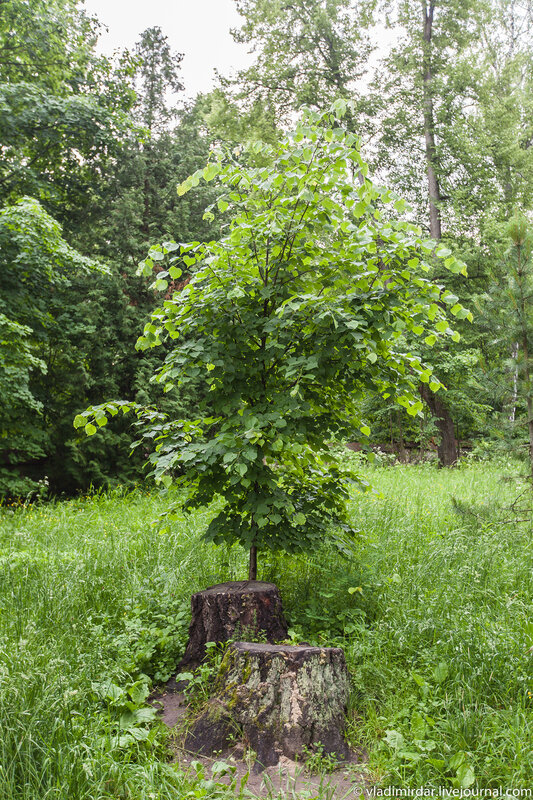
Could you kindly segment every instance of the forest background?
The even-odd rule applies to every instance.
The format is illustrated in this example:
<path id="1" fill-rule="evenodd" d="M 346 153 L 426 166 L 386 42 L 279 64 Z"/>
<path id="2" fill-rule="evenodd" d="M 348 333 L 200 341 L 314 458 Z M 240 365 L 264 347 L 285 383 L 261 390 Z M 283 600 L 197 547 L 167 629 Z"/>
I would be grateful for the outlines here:
<path id="1" fill-rule="evenodd" d="M 216 89 L 184 104 L 180 54 L 171 50 L 164 31 L 154 27 L 142 32 L 135 48 L 110 58 L 97 54 L 98 22 L 72 0 L 2 0 L 0 7 L 0 496 L 13 497 L 50 493 L 70 495 L 91 485 L 105 487 L 138 481 L 147 452 L 142 447 L 129 456 L 135 436 L 126 418 L 114 419 L 94 438 L 73 429 L 73 418 L 87 407 L 116 396 L 183 417 L 194 411 L 200 389 L 165 394 L 147 379 L 165 357 L 165 347 L 138 353 L 134 345 L 156 301 L 151 279 L 136 275 L 138 264 L 149 255 L 157 273 L 161 242 L 209 241 L 221 235 L 220 223 L 204 217 L 204 209 L 215 199 L 212 187 L 203 183 L 180 198 L 175 189 L 189 174 L 204 166 L 214 145 L 236 150 L 247 140 L 276 142 L 304 105 L 320 111 L 339 98 L 353 102 L 345 125 L 358 136 L 373 179 L 389 186 L 407 201 L 405 215 L 467 264 L 468 274 L 446 278 L 446 285 L 474 315 L 474 321 L 456 319 L 462 341 L 444 346 L 427 339 L 416 352 L 433 364 L 447 391 L 432 392 L 426 383 L 420 387 L 426 410 L 415 418 L 377 396 L 360 400 L 371 434 L 367 437 L 355 429 L 353 439 L 395 452 L 402 461 L 438 448 L 439 463 L 450 467 L 464 454 L 483 456 L 503 447 L 528 460 L 532 401 L 529 382 L 531 258 L 527 230 L 533 198 L 533 64 L 530 5 L 508 0 L 407 0 L 386 2 L 339 0 L 236 0 L 243 24 L 233 35 L 254 50 L 254 63 L 231 78 L 220 76 Z M 372 49 L 377 20 L 388 27 L 386 48 Z M 184 261 L 183 276 L 168 288 L 178 292 L 189 277 Z"/>

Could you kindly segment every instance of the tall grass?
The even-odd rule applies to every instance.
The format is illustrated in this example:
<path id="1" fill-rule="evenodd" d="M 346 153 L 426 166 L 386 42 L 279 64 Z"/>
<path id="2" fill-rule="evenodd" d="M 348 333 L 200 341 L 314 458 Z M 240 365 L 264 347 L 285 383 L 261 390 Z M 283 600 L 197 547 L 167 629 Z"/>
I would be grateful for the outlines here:
<path id="1" fill-rule="evenodd" d="M 163 728 L 151 741 L 118 747 L 117 716 L 94 691 L 94 684 L 107 680 L 126 687 L 145 669 L 170 661 L 173 667 L 187 631 L 182 605 L 191 592 L 232 572 L 232 553 L 212 548 L 205 552 L 198 548 L 198 538 L 206 524 L 201 513 L 193 520 L 179 519 L 168 534 L 160 534 L 150 524 L 164 508 L 161 498 L 137 492 L 123 496 L 114 494 L 26 508 L 4 508 L 1 513 L 0 536 L 0 799 L 5 800 L 76 800 L 84 798 L 175 798 L 178 787 L 184 796 L 188 784 L 183 775 L 166 762 Z"/>
<path id="2" fill-rule="evenodd" d="M 501 467 L 475 465 L 451 472 L 425 467 L 365 468 L 379 495 L 356 495 L 351 512 L 359 535 L 353 554 L 341 559 L 328 547 L 308 557 L 263 556 L 261 576 L 279 582 L 295 637 L 344 646 L 354 684 L 349 728 L 352 742 L 368 749 L 370 778 L 399 786 L 468 786 L 521 788 L 530 784 L 533 773 L 533 657 L 533 549 L 530 523 L 505 521 L 513 515 L 503 510 L 517 493 L 516 484 L 504 481 Z M 167 761 L 166 738 L 161 726 L 151 725 L 148 739 L 119 744 L 117 703 L 103 698 L 97 687 L 105 681 L 126 688 L 145 674 L 162 681 L 173 668 L 185 644 L 189 594 L 216 582 L 245 578 L 245 555 L 239 547 L 216 548 L 200 541 L 211 512 L 177 517 L 159 527 L 150 525 L 167 503 L 156 493 L 136 492 L 0 510 L 0 799 L 5 800 L 76 800 L 114 798 L 167 798 L 200 796 L 198 786 Z M 207 797 L 222 790 L 203 787 Z"/>
<path id="3" fill-rule="evenodd" d="M 301 625 L 313 618 L 318 635 L 337 621 L 337 640 L 345 647 L 353 682 L 353 717 L 351 725 L 352 740 L 368 748 L 373 775 L 399 787 L 446 787 L 523 788 L 533 784 L 533 541 L 530 521 L 518 522 L 510 505 L 523 486 L 499 467 L 475 465 L 452 471 L 413 466 L 371 470 L 368 478 L 381 495 L 355 497 L 351 516 L 361 535 L 357 555 L 333 567 L 323 559 L 308 559 L 277 576 Z"/>

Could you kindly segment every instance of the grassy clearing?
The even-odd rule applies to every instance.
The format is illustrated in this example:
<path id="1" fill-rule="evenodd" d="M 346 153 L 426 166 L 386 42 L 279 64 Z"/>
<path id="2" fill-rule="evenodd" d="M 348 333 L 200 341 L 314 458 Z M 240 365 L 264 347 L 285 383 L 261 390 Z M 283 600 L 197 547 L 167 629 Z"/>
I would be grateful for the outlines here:
<path id="1" fill-rule="evenodd" d="M 387 786 L 530 787 L 533 769 L 533 546 L 529 522 L 504 522 L 513 515 L 503 510 L 518 493 L 517 483 L 505 481 L 503 468 L 484 464 L 443 472 L 430 467 L 366 468 L 379 496 L 355 496 L 352 517 L 361 535 L 353 556 L 342 560 L 326 547 L 311 557 L 264 556 L 259 576 L 279 583 L 295 637 L 345 647 L 354 685 L 349 735 L 354 743 L 368 748 L 370 776 Z M 112 798 L 224 797 L 223 788 L 182 775 L 166 758 L 167 740 L 164 728 L 151 720 L 144 703 L 146 676 L 161 681 L 169 675 L 185 643 L 189 594 L 212 583 L 245 577 L 245 555 L 239 548 L 216 548 L 199 542 L 210 513 L 172 519 L 165 534 L 150 525 L 165 506 L 159 495 L 137 492 L 128 495 L 114 494 L 26 508 L 0 509 L 0 796 L 4 800 L 102 800 Z"/>

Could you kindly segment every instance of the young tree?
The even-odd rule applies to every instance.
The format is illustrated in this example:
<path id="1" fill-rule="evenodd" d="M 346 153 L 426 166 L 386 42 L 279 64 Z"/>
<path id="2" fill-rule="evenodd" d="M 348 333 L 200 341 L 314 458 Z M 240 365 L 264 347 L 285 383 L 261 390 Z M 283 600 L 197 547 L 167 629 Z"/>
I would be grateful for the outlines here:
<path id="1" fill-rule="evenodd" d="M 134 49 L 135 54 L 139 59 L 135 75 L 137 100 L 135 108 L 138 118 L 152 136 L 167 129 L 169 123 L 176 115 L 176 101 L 172 96 L 184 90 L 180 73 L 183 54 L 172 52 L 167 39 L 159 26 L 144 30 Z"/>
<path id="2" fill-rule="evenodd" d="M 137 407 L 148 437 L 156 437 L 157 447 L 150 459 L 156 479 L 169 484 L 174 478 L 189 489 L 186 509 L 208 504 L 217 496 L 224 499 L 223 508 L 209 526 L 205 537 L 215 542 L 239 542 L 250 550 L 249 579 L 256 579 L 257 551 L 269 548 L 290 552 L 313 549 L 334 525 L 347 528 L 348 477 L 328 446 L 332 440 L 370 432 L 359 415 L 359 400 L 371 391 L 393 399 L 414 414 L 423 406 L 414 391 L 418 380 L 438 389 L 430 368 L 398 346 L 405 330 L 434 342 L 439 336 L 458 338 L 450 328 L 440 305 L 450 301 L 449 293 L 424 277 L 436 243 L 421 238 L 419 229 L 399 219 L 382 220 L 382 209 L 393 202 L 399 212 L 404 204 L 366 178 L 361 185 L 352 175 L 367 172 L 355 136 L 340 128 L 341 101 L 322 116 L 309 110 L 293 134 L 284 137 L 277 150 L 257 141 L 249 148 L 247 165 L 221 156 L 178 188 L 181 195 L 203 179 L 218 178 L 222 190 L 217 209 L 233 212 L 229 228 L 219 242 L 164 245 L 156 255 L 160 261 L 168 254 L 171 265 L 158 273 L 155 286 L 166 292 L 168 280 L 179 276 L 182 263 L 196 268 L 186 289 L 168 298 L 154 313 L 137 345 L 143 350 L 171 340 L 173 347 L 153 379 L 169 392 L 201 378 L 206 388 L 205 415 L 193 420 L 171 419 Z M 74 421 L 90 434 L 127 403 L 108 403 L 86 411 Z M 436 250 L 447 268 L 460 271 L 463 267 L 444 249 Z M 469 315 L 453 298 L 455 314 Z M 148 274 L 154 265 L 151 258 L 143 267 Z"/>
<path id="3" fill-rule="evenodd" d="M 505 359 L 500 361 L 498 375 L 499 383 L 507 397 L 502 405 L 500 417 L 509 417 L 499 427 L 505 430 L 509 425 L 517 430 L 513 431 L 521 446 L 524 442 L 523 430 L 527 429 L 528 449 L 528 468 L 533 480 L 533 400 L 531 346 L 533 323 L 530 306 L 533 289 L 533 242 L 530 223 L 524 214 L 516 213 L 506 225 L 506 249 L 501 248 L 499 270 L 493 274 L 493 282 L 488 292 L 482 299 L 487 323 L 505 351 L 513 356 L 513 368 L 510 376 Z M 512 408 L 509 414 L 509 397 Z"/>
<path id="4" fill-rule="evenodd" d="M 180 66 L 183 55 L 171 51 L 167 38 L 158 26 L 144 30 L 134 50 L 140 61 L 136 75 L 137 99 L 136 110 L 139 121 L 145 126 L 147 136 L 141 147 L 137 141 L 133 146 L 138 150 L 138 164 L 143 174 L 142 205 L 142 232 L 147 240 L 150 236 L 150 224 L 153 218 L 152 204 L 158 205 L 157 194 L 158 173 L 165 158 L 165 151 L 169 150 L 168 124 L 176 118 L 177 108 L 172 95 L 184 90 L 180 78 Z"/>
<path id="5" fill-rule="evenodd" d="M 143 31 L 134 49 L 137 61 L 134 79 L 137 97 L 133 112 L 135 120 L 142 128 L 142 135 L 137 132 L 123 143 L 123 148 L 112 173 L 105 175 L 103 191 L 95 199 L 98 209 L 103 210 L 98 219 L 99 225 L 89 232 L 90 242 L 104 256 L 120 266 L 130 277 L 152 244 L 171 237 L 172 233 L 180 239 L 215 236 L 215 228 L 203 219 L 203 211 L 209 200 L 209 186 L 194 193 L 189 202 L 180 203 L 174 187 L 204 162 L 209 155 L 209 140 L 202 134 L 199 114 L 193 109 L 178 108 L 179 94 L 183 88 L 180 77 L 182 55 L 171 50 L 168 41 L 158 26 Z M 138 280 L 128 290 L 140 289 Z M 142 300 L 151 301 L 151 293 L 146 293 Z"/>

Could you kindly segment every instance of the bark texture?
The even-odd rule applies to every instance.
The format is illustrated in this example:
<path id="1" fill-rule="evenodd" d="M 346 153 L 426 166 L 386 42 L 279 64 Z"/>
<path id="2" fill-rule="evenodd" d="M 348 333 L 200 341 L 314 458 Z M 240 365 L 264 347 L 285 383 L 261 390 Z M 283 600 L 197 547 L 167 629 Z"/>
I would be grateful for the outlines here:
<path id="1" fill-rule="evenodd" d="M 191 727 L 186 742 L 187 749 L 204 753 L 222 749 L 236 730 L 242 731 L 244 738 L 257 754 L 256 768 L 260 769 L 277 764 L 282 755 L 293 760 L 302 755 L 304 747 L 311 749 L 320 743 L 326 752 L 345 760 L 350 754 L 344 739 L 345 715 L 349 692 L 349 680 L 343 651 L 338 648 L 323 648 L 307 646 L 291 646 L 236 642 L 229 649 L 222 663 L 215 687 L 215 695 Z"/>
<path id="2" fill-rule="evenodd" d="M 438 395 L 430 390 L 427 384 L 421 384 L 420 391 L 422 397 L 425 401 L 434 417 L 440 436 L 440 441 L 437 448 L 439 465 L 443 467 L 449 467 L 453 466 L 457 463 L 459 456 L 458 444 L 455 435 L 455 430 L 453 420 L 447 408 Z"/>
<path id="3" fill-rule="evenodd" d="M 432 60 L 432 42 L 435 5 L 435 0 L 422 0 L 423 30 L 423 48 L 422 75 L 425 151 L 428 185 L 430 236 L 438 242 L 442 238 L 441 211 L 442 195 L 438 175 L 437 152 L 435 133 L 435 117 L 433 97 L 434 91 L 433 86 L 434 76 Z M 424 386 L 422 394 L 435 418 L 440 435 L 440 443 L 438 447 L 439 465 L 443 467 L 453 466 L 457 462 L 459 454 L 453 421 L 449 410 L 440 398 Z"/>
<path id="4" fill-rule="evenodd" d="M 526 390 L 528 423 L 530 472 L 533 480 L 533 402 L 529 356 L 528 327 L 527 323 L 528 315 L 528 298 L 525 292 L 526 281 L 527 277 L 524 266 L 522 250 L 522 244 L 517 244 L 517 272 L 519 288 L 520 319 L 522 338 L 523 367 Z"/>
<path id="5" fill-rule="evenodd" d="M 431 45 L 435 4 L 433 0 L 428 3 L 424 0 L 422 4 L 423 14 L 423 57 L 422 74 L 424 130 L 426 161 L 428 181 L 430 225 L 430 236 L 438 241 L 441 237 L 441 220 L 440 209 L 441 195 L 439 182 L 436 169 L 436 148 L 434 128 L 433 87 L 433 74 L 431 56 Z"/>
<path id="6" fill-rule="evenodd" d="M 224 642 L 236 638 L 252 638 L 265 637 L 268 642 L 280 641 L 287 637 L 287 624 L 284 617 L 281 598 L 278 589 L 274 584 L 258 581 L 243 581 L 219 584 L 192 595 L 191 602 L 192 617 L 189 630 L 189 638 L 185 654 L 180 664 L 180 668 L 197 666 L 205 657 L 205 646 L 207 642 Z"/>

